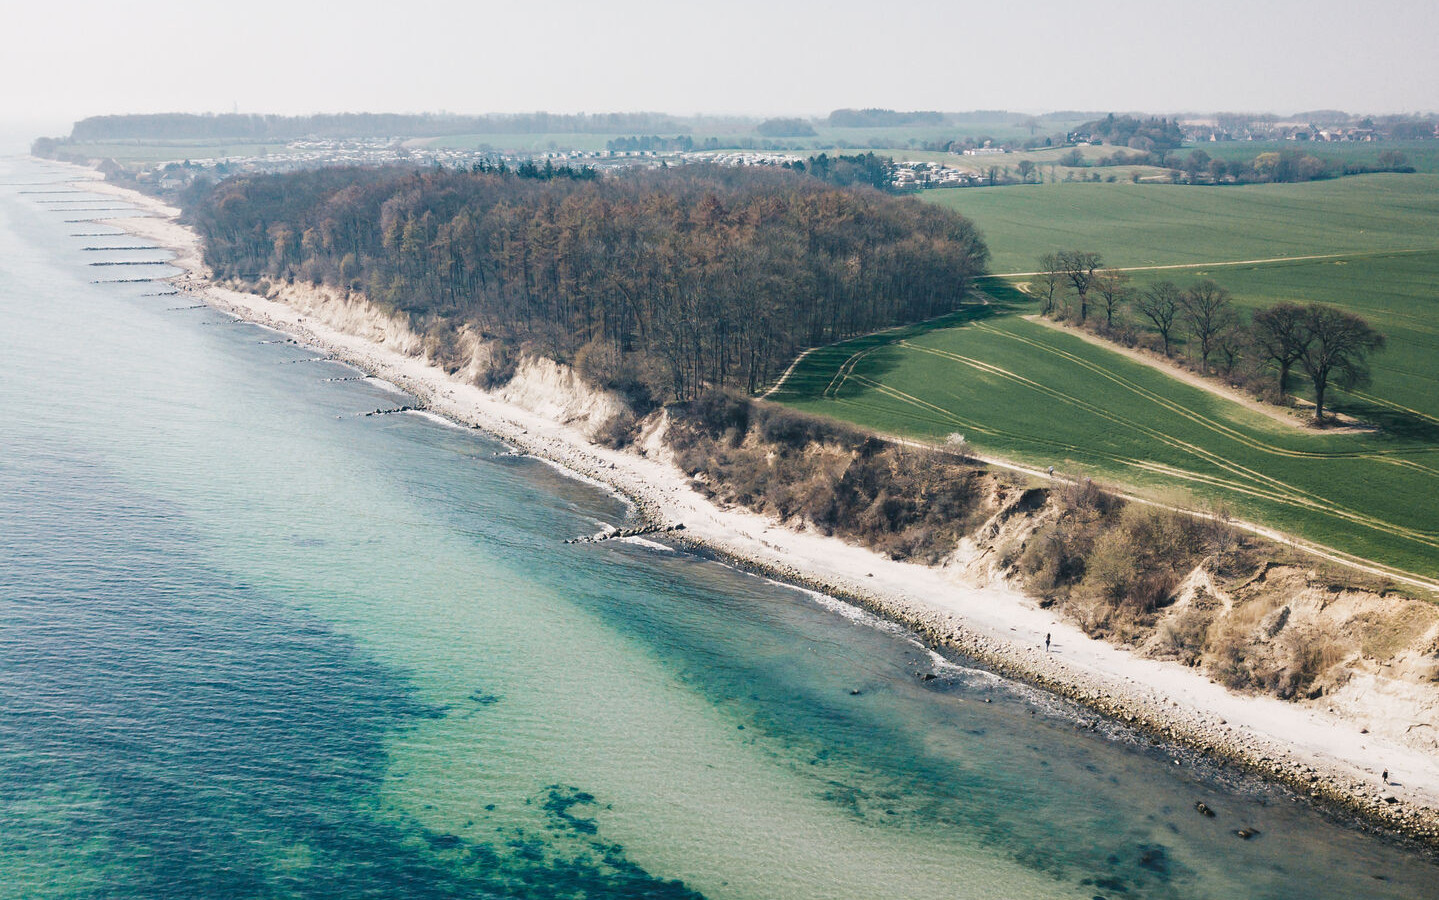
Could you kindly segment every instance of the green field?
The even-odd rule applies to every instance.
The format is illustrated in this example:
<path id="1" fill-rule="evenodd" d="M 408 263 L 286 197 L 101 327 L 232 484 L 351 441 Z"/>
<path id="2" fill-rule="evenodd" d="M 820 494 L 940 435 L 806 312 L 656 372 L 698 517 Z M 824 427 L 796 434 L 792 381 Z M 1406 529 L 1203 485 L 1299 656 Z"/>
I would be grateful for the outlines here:
<path id="1" fill-rule="evenodd" d="M 924 329 L 830 347 L 807 356 L 773 399 L 812 412 L 852 421 L 877 430 L 938 441 L 957 431 L 982 451 L 1037 466 L 1131 485 L 1164 498 L 1200 505 L 1220 503 L 1240 515 L 1402 570 L 1439 578 L 1439 454 L 1438 427 L 1427 434 L 1313 434 L 1285 425 L 1201 389 L 1185 385 L 1152 368 L 1000 309 L 964 325 Z"/>
<path id="2" fill-rule="evenodd" d="M 1220 267 L 1131 273 L 1139 286 L 1165 276 L 1182 286 L 1199 277 L 1210 277 L 1232 291 L 1238 304 L 1250 308 L 1268 306 L 1281 300 L 1325 302 L 1355 311 L 1388 337 L 1388 347 L 1372 358 L 1373 384 L 1356 395 L 1337 395 L 1338 409 L 1395 431 L 1410 427 L 1413 418 L 1439 429 L 1439 250 L 1421 253 L 1381 254 L 1252 266 Z"/>
<path id="3" fill-rule="evenodd" d="M 1362 313 L 1390 338 L 1389 348 L 1374 359 L 1374 385 L 1359 393 L 1334 397 L 1339 407 L 1381 428 L 1361 433 L 1312 432 L 1286 425 L 1111 351 L 1020 317 L 1035 310 L 1013 286 L 1028 278 L 993 279 L 986 288 L 999 301 L 943 323 L 851 341 L 809 354 L 773 399 L 891 433 L 938 440 L 958 431 L 982 452 L 1123 485 L 1195 506 L 1221 505 L 1239 515 L 1402 571 L 1439 578 L 1439 305 L 1439 176 L 1374 175 L 1305 184 L 1213 188 L 1163 185 L 1081 184 L 933 191 L 923 195 L 971 216 L 987 236 L 999 272 L 1031 271 L 1039 255 L 1065 246 L 1099 250 L 1112 265 L 1186 267 L 1132 272 L 1137 283 L 1168 277 L 1181 284 L 1211 276 L 1251 308 L 1283 299 L 1331 302 Z M 1229 266 L 1213 263 L 1292 256 L 1325 256 L 1316 260 Z"/>
<path id="4" fill-rule="evenodd" d="M 1296 184 L 1208 186 L 1067 183 L 993 188 L 957 188 L 926 191 L 923 198 L 960 212 L 977 222 L 993 253 L 991 269 L 998 273 L 1034 271 L 1039 256 L 1065 246 L 1099 251 L 1110 266 L 1143 266 L 1391 250 L 1439 249 L 1439 176 L 1381 174 Z"/>
<path id="5" fill-rule="evenodd" d="M 1201 149 L 1212 157 L 1228 161 L 1253 159 L 1257 154 L 1266 152 L 1299 151 L 1327 160 L 1353 165 L 1380 166 L 1379 155 L 1389 150 L 1404 154 L 1407 165 L 1414 167 L 1418 173 L 1439 174 L 1439 141 L 1425 140 L 1420 141 L 1330 142 L 1303 142 L 1289 141 L 1247 142 L 1243 141 L 1200 143 L 1186 146 L 1179 152 L 1186 157 L 1192 149 Z"/>

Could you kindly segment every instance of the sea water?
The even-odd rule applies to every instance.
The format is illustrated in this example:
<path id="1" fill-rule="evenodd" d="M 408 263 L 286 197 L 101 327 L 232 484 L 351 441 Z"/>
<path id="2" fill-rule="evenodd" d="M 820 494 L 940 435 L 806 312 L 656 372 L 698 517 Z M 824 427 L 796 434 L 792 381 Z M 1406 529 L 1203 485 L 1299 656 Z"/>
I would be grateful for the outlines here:
<path id="1" fill-rule="evenodd" d="M 623 502 L 474 432 L 413 414 L 363 415 L 411 402 L 391 387 L 144 279 L 173 274 L 160 251 L 91 249 L 142 244 L 96 216 L 129 215 L 113 199 L 70 191 L 66 170 L 24 158 L 0 161 L 0 898 L 233 898 L 237 897 L 1200 898 L 1439 897 L 1439 868 L 1425 858 L 1325 818 L 1288 795 L 1146 744 L 1066 703 L 931 653 L 900 627 L 685 552 L 648 542 L 563 543 L 632 515 Z"/>

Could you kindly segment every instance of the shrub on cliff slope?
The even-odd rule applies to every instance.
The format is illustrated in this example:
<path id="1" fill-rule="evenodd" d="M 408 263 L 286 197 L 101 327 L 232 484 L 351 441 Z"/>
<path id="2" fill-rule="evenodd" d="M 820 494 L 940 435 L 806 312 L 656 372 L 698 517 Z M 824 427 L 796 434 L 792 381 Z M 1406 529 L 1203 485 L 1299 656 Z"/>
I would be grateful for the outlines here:
<path id="1" fill-rule="evenodd" d="M 678 465 L 716 498 L 849 539 L 894 557 L 933 564 L 946 557 L 986 510 L 981 470 L 949 453 L 893 445 L 842 424 L 721 392 L 711 392 L 687 405 L 671 407 L 669 439 Z"/>

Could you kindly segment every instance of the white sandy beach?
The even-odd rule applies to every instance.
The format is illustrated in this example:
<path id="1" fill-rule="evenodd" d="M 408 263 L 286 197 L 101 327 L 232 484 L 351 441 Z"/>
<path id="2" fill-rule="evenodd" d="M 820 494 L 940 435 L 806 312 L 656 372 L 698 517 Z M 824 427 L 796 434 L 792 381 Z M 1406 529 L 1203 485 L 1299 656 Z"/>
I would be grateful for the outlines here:
<path id="1" fill-rule="evenodd" d="M 720 508 L 693 489 L 690 479 L 656 452 L 617 451 L 594 445 L 577 424 L 563 424 L 579 400 L 561 372 L 538 373 L 526 393 L 485 391 L 427 363 L 407 336 L 375 324 L 376 312 L 354 318 L 366 328 L 342 329 L 308 308 L 224 288 L 208 281 L 195 233 L 175 222 L 178 211 L 136 192 L 94 180 L 94 173 L 77 168 L 87 190 L 120 197 L 148 215 L 104 222 L 173 250 L 184 273 L 173 280 L 177 287 L 239 317 L 273 327 L 406 389 L 436 414 L 489 431 L 524 450 L 613 487 L 634 500 L 655 522 L 684 526 L 684 538 L 748 563 L 764 572 L 846 597 L 914 626 L 927 637 L 949 643 L 1004 672 L 1063 693 L 1176 740 L 1242 760 L 1292 786 L 1366 809 L 1368 814 L 1415 832 L 1439 833 L 1439 755 L 1403 744 L 1399 736 L 1414 723 L 1393 719 L 1410 713 L 1378 698 L 1368 717 L 1233 693 L 1179 663 L 1153 660 L 1089 637 L 1018 592 L 1002 586 L 975 587 L 944 570 L 898 562 L 834 538 L 788 528 L 748 511 Z M 1383 786 L 1378 773 L 1387 768 L 1397 785 Z M 1053 652 L 1044 652 L 1045 634 L 1053 635 Z"/>

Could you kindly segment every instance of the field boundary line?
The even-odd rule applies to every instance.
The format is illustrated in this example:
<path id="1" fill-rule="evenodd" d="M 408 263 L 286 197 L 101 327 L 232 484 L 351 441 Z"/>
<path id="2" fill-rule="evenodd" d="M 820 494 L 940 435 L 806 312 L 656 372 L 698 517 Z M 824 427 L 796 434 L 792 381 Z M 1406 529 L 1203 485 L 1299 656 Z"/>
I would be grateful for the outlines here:
<path id="1" fill-rule="evenodd" d="M 1439 252 L 1439 248 L 1424 248 L 1325 254 L 1257 259 L 1122 267 L 1107 267 L 1115 271 L 1134 272 L 1188 269 L 1268 264 L 1286 262 L 1360 258 L 1406 254 L 1414 254 Z M 1041 271 L 998 273 L 986 276 L 992 278 L 1031 277 L 1047 274 Z"/>

